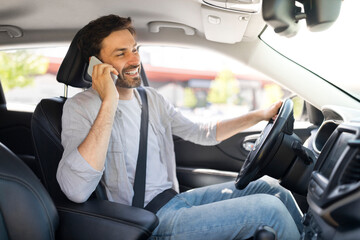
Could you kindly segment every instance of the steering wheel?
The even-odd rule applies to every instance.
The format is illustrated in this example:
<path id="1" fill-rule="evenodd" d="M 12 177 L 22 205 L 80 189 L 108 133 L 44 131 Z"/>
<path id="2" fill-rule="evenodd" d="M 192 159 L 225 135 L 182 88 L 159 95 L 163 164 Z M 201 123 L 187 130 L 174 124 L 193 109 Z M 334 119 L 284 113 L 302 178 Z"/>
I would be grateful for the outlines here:
<path id="1" fill-rule="evenodd" d="M 271 119 L 266 126 L 255 143 L 253 148 L 248 155 L 235 181 L 235 185 L 237 189 L 243 189 L 252 181 L 258 179 L 261 175 L 261 170 L 265 168 L 271 161 L 279 148 L 283 137 L 283 133 L 289 134 L 291 135 L 293 131 L 293 124 L 294 120 L 293 113 L 293 102 L 289 99 L 285 99 L 279 111 L 278 116 L 275 121 Z"/>

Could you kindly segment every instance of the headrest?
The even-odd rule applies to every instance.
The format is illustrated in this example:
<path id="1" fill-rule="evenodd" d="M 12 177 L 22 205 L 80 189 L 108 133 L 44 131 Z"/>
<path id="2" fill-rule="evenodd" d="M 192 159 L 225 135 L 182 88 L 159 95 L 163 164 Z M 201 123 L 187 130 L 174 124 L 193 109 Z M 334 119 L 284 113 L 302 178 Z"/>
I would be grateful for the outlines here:
<path id="1" fill-rule="evenodd" d="M 73 87 L 83 88 L 87 88 L 91 87 L 91 78 L 87 75 L 87 71 L 88 63 L 82 58 L 80 50 L 78 48 L 77 43 L 80 33 L 81 29 L 75 36 L 71 43 L 67 53 L 61 64 L 58 72 L 57 77 L 58 82 L 60 82 Z"/>
<path id="2" fill-rule="evenodd" d="M 60 66 L 59 70 L 57 74 L 57 81 L 73 87 L 84 88 L 90 88 L 92 84 L 92 79 L 87 73 L 88 64 L 83 58 L 77 44 L 80 35 L 81 29 L 75 36 L 71 43 L 67 53 Z M 141 70 L 140 74 L 142 82 L 145 86 L 149 86 L 147 78 L 142 63 L 141 64 Z"/>

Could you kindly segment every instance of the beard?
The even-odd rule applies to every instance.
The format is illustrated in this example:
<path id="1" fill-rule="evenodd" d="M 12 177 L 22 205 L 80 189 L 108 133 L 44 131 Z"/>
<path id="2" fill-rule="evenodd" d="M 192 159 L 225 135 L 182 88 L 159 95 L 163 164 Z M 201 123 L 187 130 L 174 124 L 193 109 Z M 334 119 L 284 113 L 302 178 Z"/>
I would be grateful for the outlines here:
<path id="1" fill-rule="evenodd" d="M 139 67 L 139 75 L 140 73 L 140 66 L 130 66 L 128 67 L 123 69 L 121 73 L 118 76 L 118 78 L 116 82 L 116 86 L 122 88 L 136 88 L 140 86 L 141 84 L 141 80 L 140 75 L 137 77 L 131 77 L 126 75 L 125 73 L 131 69 L 133 69 Z"/>

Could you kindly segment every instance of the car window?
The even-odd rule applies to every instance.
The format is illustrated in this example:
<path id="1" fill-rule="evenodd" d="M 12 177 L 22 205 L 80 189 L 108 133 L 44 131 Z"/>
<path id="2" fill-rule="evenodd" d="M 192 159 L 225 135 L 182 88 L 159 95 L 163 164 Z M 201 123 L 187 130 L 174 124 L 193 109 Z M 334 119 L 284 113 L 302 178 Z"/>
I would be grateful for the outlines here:
<path id="1" fill-rule="evenodd" d="M 60 47 L 34 48 L 0 51 L 0 78 L 5 97 L 8 110 L 33 111 L 40 100 L 44 98 L 63 96 L 64 90 L 64 85 L 56 81 L 56 75 L 60 65 L 67 51 L 68 46 L 62 46 Z M 82 90 L 69 87 L 69 97 Z"/>
<path id="2" fill-rule="evenodd" d="M 291 96 L 291 92 L 281 87 L 268 77 L 234 60 L 214 52 L 206 50 L 175 47 L 153 46 L 141 46 L 140 51 L 142 62 L 151 86 L 155 88 L 188 117 L 196 121 L 205 118 L 212 119 L 231 118 L 255 109 L 267 107 L 276 100 Z M 64 85 L 56 81 L 56 74 L 68 48 L 67 44 L 63 46 L 40 48 L 32 48 L 0 51 L 0 79 L 5 95 L 8 110 L 33 111 L 40 100 L 44 98 L 63 96 Z M 299 120 L 302 116 L 302 104 L 299 100 L 295 108 L 295 115 Z M 69 87 L 68 97 L 70 97 L 83 89 Z"/>
<path id="3" fill-rule="evenodd" d="M 248 112 L 252 110 L 267 107 L 276 101 L 285 97 L 289 97 L 292 93 L 278 85 L 270 78 L 244 65 L 239 62 L 214 52 L 201 49 L 197 49 L 163 46 L 141 46 L 139 50 L 144 68 L 148 78 L 150 86 L 155 88 L 188 117 L 193 120 L 231 118 Z M 296 108 L 299 109 L 298 119 L 302 112 L 302 103 Z"/>

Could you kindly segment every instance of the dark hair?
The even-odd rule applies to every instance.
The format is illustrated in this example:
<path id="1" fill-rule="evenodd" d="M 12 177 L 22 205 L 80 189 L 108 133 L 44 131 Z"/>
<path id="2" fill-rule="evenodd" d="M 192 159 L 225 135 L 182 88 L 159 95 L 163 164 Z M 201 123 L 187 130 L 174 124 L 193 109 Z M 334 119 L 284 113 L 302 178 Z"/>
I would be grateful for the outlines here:
<path id="1" fill-rule="evenodd" d="M 111 14 L 113 15 L 104 16 L 90 22 L 80 30 L 80 35 L 78 40 L 77 45 L 85 61 L 88 62 L 91 56 L 98 56 L 100 52 L 102 46 L 101 46 L 103 39 L 110 35 L 113 31 L 123 30 L 127 29 L 134 37 L 135 33 L 135 30 L 132 25 L 131 19 L 130 17 L 126 18 L 121 17 Z"/>

